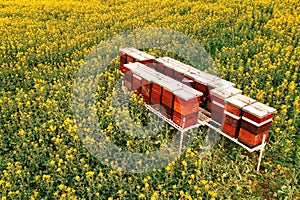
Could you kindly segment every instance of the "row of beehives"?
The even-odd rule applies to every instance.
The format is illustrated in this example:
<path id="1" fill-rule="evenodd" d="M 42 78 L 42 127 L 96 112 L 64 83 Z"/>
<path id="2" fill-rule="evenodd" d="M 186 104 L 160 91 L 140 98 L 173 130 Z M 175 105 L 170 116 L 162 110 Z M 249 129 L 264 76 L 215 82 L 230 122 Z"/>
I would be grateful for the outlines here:
<path id="1" fill-rule="evenodd" d="M 241 90 L 237 89 L 234 84 L 218 77 L 204 72 L 169 57 L 164 57 L 155 59 L 155 57 L 133 48 L 120 49 L 120 66 L 121 70 L 125 75 L 125 85 L 130 89 L 135 89 L 142 94 L 147 103 L 154 105 L 164 114 L 180 126 L 187 127 L 197 123 L 199 105 L 211 111 L 211 119 L 221 126 L 221 130 L 229 136 L 237 138 L 242 142 L 251 147 L 259 145 L 262 141 L 263 135 L 267 136 L 270 128 L 273 115 L 276 110 L 272 108 L 243 95 Z M 135 66 L 134 69 L 128 66 Z M 132 63 L 128 65 L 123 65 L 127 63 Z M 132 64 L 134 63 L 142 63 L 140 64 Z"/>
<path id="2" fill-rule="evenodd" d="M 125 73 L 124 84 L 129 90 L 135 90 L 138 94 L 142 94 L 143 97 L 146 103 L 151 105 L 165 116 L 170 119 L 171 119 L 178 125 L 184 128 L 193 125 L 197 123 L 200 99 L 202 95 L 202 93 L 179 82 L 152 69 L 141 63 L 136 62 L 134 63 L 125 64 L 123 68 L 123 72 Z"/>

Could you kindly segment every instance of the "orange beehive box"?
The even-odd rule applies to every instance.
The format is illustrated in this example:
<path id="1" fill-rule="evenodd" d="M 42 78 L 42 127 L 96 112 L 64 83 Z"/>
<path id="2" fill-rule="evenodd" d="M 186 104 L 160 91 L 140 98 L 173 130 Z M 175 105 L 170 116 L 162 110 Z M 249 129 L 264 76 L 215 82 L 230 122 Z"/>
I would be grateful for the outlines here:
<path id="1" fill-rule="evenodd" d="M 162 112 L 162 114 L 171 119 L 181 127 L 187 127 L 193 125 L 197 122 L 198 117 L 199 103 L 202 93 L 182 83 L 160 73 L 140 63 L 132 63 L 128 64 L 123 65 L 131 70 L 136 80 L 135 83 L 137 85 L 141 83 L 141 91 L 143 95 L 143 81 L 150 83 L 150 104 L 156 109 Z M 137 78 L 137 77 L 141 77 L 141 81 Z"/>
<path id="2" fill-rule="evenodd" d="M 222 131 L 231 137 L 235 138 L 239 129 L 240 121 L 241 117 L 239 116 L 233 115 L 232 113 L 225 111 L 224 112 L 224 120 L 222 122 Z"/>
<path id="3" fill-rule="evenodd" d="M 176 124 L 183 128 L 185 128 L 196 124 L 198 119 L 198 112 L 192 113 L 187 115 L 183 115 L 180 113 L 174 110 L 173 112 L 172 119 Z"/>
<path id="4" fill-rule="evenodd" d="M 137 74 L 133 74 L 132 79 L 132 90 L 134 90 L 139 94 L 141 91 L 142 81 L 142 77 L 138 76 Z"/>
<path id="5" fill-rule="evenodd" d="M 245 96 L 241 94 L 238 94 L 229 98 L 225 99 L 225 109 L 224 114 L 225 112 L 225 118 L 227 117 L 227 118 L 231 117 L 232 123 L 233 121 L 235 125 L 237 122 L 237 126 L 234 125 L 227 120 L 226 122 L 226 118 L 222 125 L 222 130 L 225 134 L 226 133 L 232 137 L 237 137 L 240 126 L 242 113 L 242 108 L 255 102 L 255 100 L 251 98 Z"/>
<path id="6" fill-rule="evenodd" d="M 253 99 L 248 97 L 241 94 L 238 94 L 234 96 L 226 99 L 225 102 L 225 110 L 237 116 L 241 116 L 242 112 L 242 108 L 248 105 L 250 105 L 256 102 L 257 101 Z"/>
<path id="7" fill-rule="evenodd" d="M 243 108 L 244 112 L 243 115 L 244 117 L 254 121 L 254 122 L 258 123 L 262 123 L 267 120 L 270 119 L 272 119 L 273 116 L 276 111 L 277 110 L 273 108 L 259 102 L 257 102 L 248 107 Z"/>
<path id="8" fill-rule="evenodd" d="M 209 95 L 208 93 L 207 104 L 207 108 L 210 112 L 211 110 L 211 104 L 212 100 L 211 93 L 212 90 L 217 89 L 220 91 L 230 88 L 234 88 L 235 84 L 226 80 L 222 79 L 219 79 L 213 82 L 208 83 L 208 91 Z"/>
<path id="9" fill-rule="evenodd" d="M 215 81 L 220 79 L 219 77 L 206 73 L 197 69 L 193 68 L 194 69 L 190 69 L 187 73 L 186 71 L 185 77 L 189 77 L 187 78 L 195 80 L 194 81 L 193 86 L 194 84 L 194 88 L 202 93 L 203 93 L 203 99 L 204 101 L 207 97 L 209 93 L 208 88 L 208 84 Z"/>
<path id="10" fill-rule="evenodd" d="M 243 114 L 241 124 L 241 130 L 240 128 L 238 139 L 242 142 L 251 147 L 257 146 L 258 145 L 262 143 L 262 137 L 264 134 L 268 137 L 269 130 L 272 122 L 272 118 L 273 114 L 277 111 L 273 108 L 259 102 L 257 102 L 243 108 Z"/>
<path id="11" fill-rule="evenodd" d="M 174 102 L 174 93 L 176 90 L 180 90 L 182 88 L 182 84 L 181 84 L 178 82 L 171 79 L 164 79 L 163 82 L 163 89 L 162 94 L 163 96 L 162 101 L 163 105 L 170 107 L 168 108 L 173 108 Z"/>
<path id="12" fill-rule="evenodd" d="M 208 104 L 207 107 L 210 107 L 210 104 L 211 104 L 211 116 L 212 120 L 216 121 L 217 123 L 222 124 L 224 117 L 225 103 L 225 99 L 226 99 L 235 95 L 243 93 L 242 92 L 242 91 L 238 89 L 233 87 L 230 87 L 225 89 L 221 88 L 216 88 L 210 91 L 210 97 L 212 102 L 211 103 L 208 101 L 207 104 Z"/>
<path id="13" fill-rule="evenodd" d="M 131 62 L 139 62 L 151 68 L 153 68 L 153 62 L 155 58 L 155 57 L 137 49 L 133 48 L 122 48 L 124 49 L 120 49 L 120 70 L 124 73 L 126 73 L 127 68 L 124 68 L 124 64 L 127 64 Z"/>
<path id="14" fill-rule="evenodd" d="M 178 90 L 174 92 L 175 97 L 174 100 L 174 110 L 184 115 L 185 115 L 200 111 L 199 110 L 200 95 L 199 93 L 199 96 L 193 96 L 187 91 L 182 90 Z"/>
<path id="15" fill-rule="evenodd" d="M 241 128 L 239 132 L 239 135 L 238 140 L 243 143 L 247 145 L 247 146 L 252 148 L 257 146 L 261 144 L 263 139 L 264 134 L 266 140 L 268 138 L 269 130 L 266 131 L 260 134 L 256 135 L 252 134 L 252 133 L 245 130 Z"/>

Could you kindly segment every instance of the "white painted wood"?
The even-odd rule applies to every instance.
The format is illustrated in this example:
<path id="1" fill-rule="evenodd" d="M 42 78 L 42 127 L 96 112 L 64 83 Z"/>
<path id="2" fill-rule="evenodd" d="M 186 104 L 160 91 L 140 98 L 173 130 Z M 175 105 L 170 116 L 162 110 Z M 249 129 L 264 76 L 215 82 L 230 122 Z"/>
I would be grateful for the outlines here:
<path id="1" fill-rule="evenodd" d="M 226 103 L 229 103 L 234 106 L 238 108 L 242 108 L 246 106 L 256 102 L 256 100 L 249 97 L 245 96 L 241 94 L 238 94 L 234 96 L 226 99 L 225 100 Z"/>
<path id="2" fill-rule="evenodd" d="M 263 118 L 276 112 L 276 109 L 268 106 L 262 103 L 258 102 L 255 103 L 250 105 L 243 108 L 243 110 L 259 118 Z"/>
<path id="3" fill-rule="evenodd" d="M 140 61 L 144 61 L 148 60 L 155 59 L 155 57 L 151 55 L 137 49 L 133 48 L 124 48 L 119 50 L 121 51 L 119 52 L 122 52 Z"/>

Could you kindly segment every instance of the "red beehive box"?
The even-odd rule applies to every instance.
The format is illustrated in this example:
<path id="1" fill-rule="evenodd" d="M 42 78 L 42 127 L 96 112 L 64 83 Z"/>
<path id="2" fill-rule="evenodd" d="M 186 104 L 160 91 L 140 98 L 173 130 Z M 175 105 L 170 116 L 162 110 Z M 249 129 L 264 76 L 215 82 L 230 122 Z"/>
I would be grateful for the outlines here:
<path id="1" fill-rule="evenodd" d="M 185 128 L 196 124 L 198 119 L 198 112 L 193 113 L 188 115 L 183 115 L 177 112 L 178 111 L 173 111 L 173 113 L 172 120 L 178 125 L 183 128 Z"/>
<path id="2" fill-rule="evenodd" d="M 151 81 L 152 81 L 151 76 L 149 76 L 149 74 L 144 71 L 135 63 L 135 64 L 137 67 L 133 70 L 135 74 L 141 77 L 141 82 L 140 91 L 139 91 L 142 95 L 144 99 L 147 104 L 150 104 Z M 138 82 L 137 83 L 138 85 Z"/>
<path id="3" fill-rule="evenodd" d="M 155 57 L 137 49 L 133 48 L 122 48 L 124 49 L 120 49 L 120 67 L 122 72 L 124 73 L 122 69 L 123 69 L 124 64 L 126 64 L 132 62 L 139 62 L 151 68 L 153 68 L 153 62 L 155 58 Z"/>
<path id="4" fill-rule="evenodd" d="M 174 59 L 167 57 L 160 57 L 162 58 L 157 58 L 155 61 L 157 62 L 157 66 L 156 67 L 158 71 L 169 77 L 174 78 L 174 64 L 172 64 L 172 60 Z"/>
<path id="5" fill-rule="evenodd" d="M 157 60 L 156 58 L 155 63 L 155 68 L 154 66 L 155 70 L 156 70 L 161 73 L 163 74 L 164 72 L 164 64 L 158 61 Z"/>
<path id="6" fill-rule="evenodd" d="M 174 65 L 172 63 L 168 62 L 164 62 L 164 72 L 163 74 L 169 77 L 174 78 Z"/>
<path id="7" fill-rule="evenodd" d="M 201 71 L 197 69 L 193 68 L 194 69 L 191 69 L 187 72 L 186 72 L 185 76 L 190 78 L 194 80 L 194 89 L 195 89 L 199 91 L 204 94 L 202 95 L 203 104 L 209 93 L 208 88 L 208 84 L 215 81 L 220 79 L 220 78 L 215 76 Z"/>
<path id="8" fill-rule="evenodd" d="M 219 79 L 213 82 L 208 83 L 208 92 L 207 107 L 208 110 L 211 111 L 211 101 L 212 103 L 211 95 L 211 91 L 215 89 L 217 89 L 221 91 L 226 89 L 229 88 L 234 88 L 235 86 L 235 84 L 231 82 L 227 81 L 223 79 Z"/>
<path id="9" fill-rule="evenodd" d="M 232 113 L 225 111 L 224 112 L 224 120 L 222 122 L 222 131 L 231 137 L 236 137 L 240 122 L 241 117 L 239 116 L 233 115 Z"/>
<path id="10" fill-rule="evenodd" d="M 222 131 L 232 137 L 237 137 L 241 121 L 240 119 L 242 115 L 242 108 L 255 102 L 255 100 L 251 98 L 245 96 L 241 94 L 236 95 L 229 98 L 225 99 L 225 112 L 224 110 L 225 116 L 225 120 L 222 125 Z M 227 120 L 226 122 L 226 118 L 228 118 Z"/>
<path id="11" fill-rule="evenodd" d="M 186 65 L 178 61 L 179 62 L 175 63 L 173 61 L 174 67 L 174 79 L 179 81 L 182 82 L 183 82 L 184 76 L 188 70 L 192 67 L 187 65 Z"/>
<path id="12" fill-rule="evenodd" d="M 273 108 L 259 102 L 255 103 L 250 105 L 243 108 L 243 114 L 241 124 L 241 128 L 239 132 L 238 139 L 242 142 L 251 147 L 257 146 L 258 145 L 262 143 L 262 139 L 264 134 L 265 134 L 267 138 L 272 121 L 273 114 L 277 111 Z"/>
<path id="13" fill-rule="evenodd" d="M 243 108 L 244 112 L 243 115 L 244 117 L 254 121 L 254 122 L 258 123 L 262 123 L 266 121 L 267 120 L 272 119 L 273 116 L 276 111 L 277 110 L 273 108 L 259 102 L 257 102 L 248 107 Z"/>
<path id="14" fill-rule="evenodd" d="M 234 96 L 238 94 L 242 94 L 242 91 L 234 87 L 230 87 L 226 88 L 216 88 L 210 91 L 210 96 L 212 101 L 217 102 L 222 105 L 225 106 L 225 99 L 229 98 L 230 97 Z"/>
<path id="15" fill-rule="evenodd" d="M 238 94 L 234 96 L 226 99 L 225 102 L 225 110 L 237 116 L 241 116 L 242 110 L 242 108 L 248 105 L 250 105 L 256 102 L 257 101 L 253 99 L 248 97 L 241 94 Z"/>
<path id="16" fill-rule="evenodd" d="M 137 94 L 141 93 L 142 79 L 143 78 L 137 75 L 138 74 L 133 74 L 132 79 L 132 90 L 134 90 L 138 93 Z"/>
<path id="17" fill-rule="evenodd" d="M 151 79 L 147 77 L 143 76 L 142 79 L 142 81 L 141 92 L 144 99 L 147 104 L 150 104 L 151 84 Z"/>
<path id="18" fill-rule="evenodd" d="M 163 80 L 164 84 L 162 94 L 163 96 L 162 101 L 163 105 L 167 106 L 172 109 L 173 108 L 174 100 L 174 92 L 182 88 L 182 85 L 178 83 L 180 82 L 175 82 L 174 80 L 166 79 Z"/>
<path id="19" fill-rule="evenodd" d="M 129 91 L 133 90 L 133 75 L 132 71 L 137 67 L 131 64 L 124 64 L 123 68 L 127 70 L 126 71 L 124 75 L 124 84 L 127 88 Z"/>
<path id="20" fill-rule="evenodd" d="M 120 52 L 120 68 L 121 72 L 126 73 L 126 69 L 124 67 L 124 63 L 125 65 L 127 60 L 127 56 L 124 52 Z"/>
<path id="21" fill-rule="evenodd" d="M 185 89 L 176 90 L 174 93 L 174 106 L 173 108 L 174 112 L 172 118 L 173 116 L 173 121 L 180 126 L 184 128 L 192 125 L 197 124 L 200 99 L 202 93 L 184 85 Z"/>
<path id="22" fill-rule="evenodd" d="M 216 88 L 210 91 L 210 97 L 212 101 L 211 106 L 211 119 L 220 124 L 222 124 L 222 122 L 224 118 L 225 103 L 225 99 L 226 99 L 235 95 L 243 93 L 242 92 L 242 91 L 238 89 L 233 87 L 231 87 L 224 89 L 220 88 Z"/>

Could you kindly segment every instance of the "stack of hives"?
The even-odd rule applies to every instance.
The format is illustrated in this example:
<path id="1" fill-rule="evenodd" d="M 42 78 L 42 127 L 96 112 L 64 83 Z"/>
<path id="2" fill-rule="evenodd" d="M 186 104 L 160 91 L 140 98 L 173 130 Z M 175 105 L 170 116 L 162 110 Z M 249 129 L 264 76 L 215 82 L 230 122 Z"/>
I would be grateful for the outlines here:
<path id="1" fill-rule="evenodd" d="M 125 71 L 127 72 L 125 78 L 124 83 L 126 87 L 130 90 L 134 90 L 142 95 L 147 104 L 152 105 L 156 110 L 160 111 L 163 115 L 172 120 L 178 125 L 184 128 L 193 125 L 197 123 L 200 99 L 202 95 L 202 93 L 181 83 L 150 68 L 143 64 L 135 62 L 135 63 L 124 64 Z"/>
<path id="2" fill-rule="evenodd" d="M 235 88 L 235 84 L 210 74 L 206 73 L 174 59 L 167 57 L 157 58 L 133 48 L 129 48 L 120 50 L 121 71 L 125 74 L 125 86 L 131 90 L 135 90 L 143 95 L 146 103 L 151 104 L 176 123 L 181 126 L 187 127 L 197 123 L 198 111 L 199 106 L 211 111 L 211 117 L 215 125 L 220 127 L 223 132 L 232 137 L 237 138 L 245 144 L 251 147 L 256 146 L 262 142 L 263 134 L 267 137 L 275 109 L 259 103 L 252 99 L 243 95 L 241 90 Z"/>

